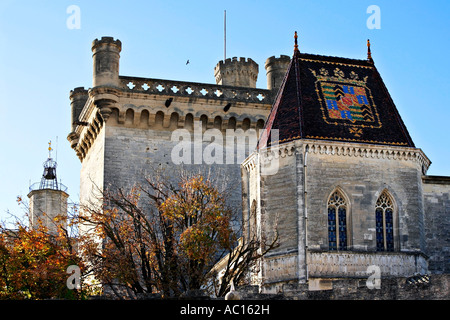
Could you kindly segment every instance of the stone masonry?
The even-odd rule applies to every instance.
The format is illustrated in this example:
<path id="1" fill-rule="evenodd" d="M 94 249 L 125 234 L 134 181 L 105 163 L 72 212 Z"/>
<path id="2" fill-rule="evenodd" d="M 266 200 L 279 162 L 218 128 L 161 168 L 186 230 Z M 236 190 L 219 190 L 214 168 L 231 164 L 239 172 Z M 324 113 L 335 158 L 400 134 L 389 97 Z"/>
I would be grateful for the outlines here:
<path id="1" fill-rule="evenodd" d="M 169 172 L 183 168 L 205 172 L 212 171 L 226 178 L 230 196 L 229 201 L 240 218 L 241 206 L 240 164 L 254 148 L 259 130 L 263 127 L 272 102 L 276 87 L 271 90 L 255 88 L 259 65 L 250 59 L 234 58 L 219 62 L 214 69 L 217 84 L 209 84 L 125 76 L 119 75 L 119 65 L 122 43 L 110 37 L 103 37 L 92 42 L 93 63 L 93 88 L 78 87 L 71 91 L 72 125 L 68 140 L 82 163 L 80 178 L 80 204 L 87 204 L 96 199 L 99 190 L 114 187 L 130 187 L 161 167 Z M 204 155 L 208 147 L 224 154 L 208 162 Z M 192 142 L 186 149 L 179 150 L 181 138 Z M 178 158 L 182 152 L 186 162 L 174 164 L 174 156 Z M 267 75 L 271 78 L 282 77 L 282 72 Z M 272 58 L 270 63 L 275 64 L 284 58 Z M 274 79 L 270 82 L 281 83 L 280 79 Z M 223 141 L 214 140 L 221 134 Z"/>
<path id="2" fill-rule="evenodd" d="M 268 89 L 257 89 L 258 64 L 249 58 L 233 58 L 220 61 L 214 68 L 215 84 L 123 76 L 119 74 L 121 42 L 110 37 L 93 40 L 93 82 L 91 88 L 77 87 L 70 92 L 72 116 L 68 140 L 82 164 L 80 175 L 80 203 L 98 202 L 96 193 L 107 188 L 130 187 L 161 167 L 172 173 L 181 168 L 209 173 L 225 181 L 230 203 L 236 211 L 244 238 L 256 234 L 259 239 L 271 239 L 278 233 L 281 245 L 264 257 L 249 278 L 261 293 L 276 294 L 292 286 L 306 286 L 310 292 L 335 289 L 343 278 L 356 283 L 366 278 L 369 265 L 378 265 L 382 279 L 405 279 L 416 274 L 449 273 L 449 250 L 450 181 L 448 177 L 430 177 L 425 174 L 431 162 L 421 150 L 412 146 L 381 145 L 359 142 L 332 141 L 300 138 L 254 152 L 256 141 L 268 120 L 269 113 L 290 62 L 288 56 L 270 57 L 265 63 Z M 347 205 L 348 251 L 328 251 L 327 202 L 337 190 Z M 377 199 L 386 192 L 392 200 L 394 252 L 376 252 L 375 211 Z M 276 162 L 276 173 L 262 175 L 262 169 Z"/>

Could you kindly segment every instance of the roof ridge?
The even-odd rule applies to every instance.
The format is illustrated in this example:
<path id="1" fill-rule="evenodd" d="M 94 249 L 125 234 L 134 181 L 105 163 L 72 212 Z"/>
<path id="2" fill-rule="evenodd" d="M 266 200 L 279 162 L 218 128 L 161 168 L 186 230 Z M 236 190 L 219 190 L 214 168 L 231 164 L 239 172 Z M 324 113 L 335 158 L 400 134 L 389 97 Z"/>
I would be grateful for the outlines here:
<path id="1" fill-rule="evenodd" d="M 359 63 L 366 66 L 373 66 L 375 65 L 368 63 L 367 59 L 363 59 L 349 58 L 337 56 L 327 55 L 315 54 L 309 53 L 305 53 L 301 52 L 300 55 L 300 59 L 309 58 L 314 61 L 313 57 L 314 58 L 319 61 L 323 61 L 325 59 L 316 59 L 319 58 L 325 58 L 329 59 L 330 58 L 334 60 L 350 61 Z"/>

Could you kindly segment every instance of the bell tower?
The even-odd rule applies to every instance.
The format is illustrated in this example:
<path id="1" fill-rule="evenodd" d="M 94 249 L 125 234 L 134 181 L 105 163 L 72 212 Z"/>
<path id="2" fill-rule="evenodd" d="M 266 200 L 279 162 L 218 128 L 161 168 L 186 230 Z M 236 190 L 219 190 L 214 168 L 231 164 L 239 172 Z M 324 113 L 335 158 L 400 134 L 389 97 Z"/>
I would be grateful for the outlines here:
<path id="1" fill-rule="evenodd" d="M 30 190 L 28 197 L 30 200 L 30 227 L 36 228 L 40 220 L 45 227 L 47 227 L 50 234 L 57 234 L 58 225 L 62 223 L 63 227 L 67 227 L 67 200 L 69 195 L 66 193 L 67 187 L 57 180 L 56 170 L 57 164 L 55 160 L 51 157 L 51 142 L 49 142 L 49 157 L 43 164 L 44 170 L 40 181 L 30 186 Z"/>

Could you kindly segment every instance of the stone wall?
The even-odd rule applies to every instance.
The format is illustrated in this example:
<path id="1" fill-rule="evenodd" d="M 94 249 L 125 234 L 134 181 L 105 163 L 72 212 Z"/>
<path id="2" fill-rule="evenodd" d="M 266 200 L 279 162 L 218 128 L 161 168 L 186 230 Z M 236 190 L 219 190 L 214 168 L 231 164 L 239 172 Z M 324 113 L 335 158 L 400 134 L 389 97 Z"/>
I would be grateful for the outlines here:
<path id="1" fill-rule="evenodd" d="M 348 233 L 347 246 L 349 250 L 376 251 L 375 214 L 376 202 L 381 193 L 385 190 L 391 195 L 394 203 L 394 251 L 424 251 L 424 224 L 421 179 L 421 166 L 415 161 L 377 156 L 366 156 L 362 154 L 345 155 L 333 153 L 329 151 L 310 148 L 307 155 L 306 172 L 306 183 L 308 218 L 308 241 L 310 249 L 328 250 L 328 235 L 327 224 L 328 218 L 327 203 L 330 196 L 336 188 L 342 193 L 348 203 L 348 218 L 347 225 Z M 348 147 L 364 150 L 369 146 L 354 144 Z M 385 146 L 386 150 L 395 152 L 395 148 Z"/>
<path id="2" fill-rule="evenodd" d="M 422 169 L 428 167 L 429 161 L 419 149 L 387 146 L 307 140 L 298 140 L 271 147 L 267 154 L 263 151 L 254 154 L 242 164 L 248 173 L 243 175 L 244 188 L 249 192 L 243 196 L 244 212 L 251 212 L 251 204 L 255 201 L 258 227 L 260 231 L 259 239 L 271 238 L 276 227 L 279 236 L 280 246 L 267 254 L 262 260 L 259 284 L 264 286 L 267 293 L 278 290 L 281 285 L 290 281 L 305 282 L 310 262 L 318 276 L 323 268 L 331 272 L 325 277 L 358 277 L 356 273 L 365 271 L 368 265 L 374 264 L 379 265 L 388 276 L 408 276 L 418 272 L 428 272 L 425 253 L 425 235 L 422 178 Z M 345 199 L 347 211 L 347 248 L 341 252 L 348 254 L 347 265 L 340 266 L 337 261 L 335 271 L 329 269 L 327 259 L 317 259 L 307 262 L 307 252 L 317 252 L 326 258 L 329 250 L 328 235 L 328 200 L 334 190 L 339 190 Z M 388 192 L 392 198 L 394 211 L 394 251 L 384 255 L 377 252 L 376 237 L 375 211 L 377 200 L 383 192 Z M 267 175 L 261 174 L 261 168 L 265 166 L 265 162 L 276 163 L 277 171 Z M 247 223 L 250 230 L 251 223 Z"/>
<path id="3" fill-rule="evenodd" d="M 426 254 L 430 257 L 429 264 L 429 271 L 435 273 L 450 273 L 450 187 L 450 177 L 430 176 L 424 176 L 423 179 L 425 224 L 426 246 Z"/>
<path id="4" fill-rule="evenodd" d="M 338 279 L 334 280 L 330 289 L 313 291 L 308 290 L 308 284 L 287 284 L 282 288 L 283 292 L 269 294 L 259 293 L 258 287 L 254 286 L 241 287 L 237 288 L 242 300 L 446 300 L 450 299 L 450 275 L 446 274 L 440 275 L 432 275 L 428 277 L 428 281 L 414 283 L 413 278 L 399 278 L 381 279 L 380 288 L 369 289 L 366 284 L 366 280 L 356 279 Z"/>
<path id="5" fill-rule="evenodd" d="M 80 205 L 88 205 L 92 201 L 96 202 L 99 194 L 98 192 L 103 189 L 104 183 L 104 178 L 105 170 L 104 172 L 105 144 L 105 128 L 103 127 L 99 132 L 98 136 L 93 141 L 88 153 L 82 163 L 80 175 Z"/>
<path id="6" fill-rule="evenodd" d="M 422 254 L 415 254 L 399 252 L 368 252 L 346 251 L 319 251 L 321 252 L 308 251 L 308 276 L 319 278 L 342 278 L 346 277 L 353 278 L 367 278 L 369 267 L 374 266 L 379 268 L 380 276 L 397 277 L 411 276 L 415 274 L 427 274 L 427 266 L 426 257 Z"/>
<path id="7" fill-rule="evenodd" d="M 32 190 L 28 195 L 29 199 L 30 219 L 30 226 L 38 226 L 38 220 L 41 220 L 44 226 L 48 228 L 50 233 L 57 234 L 58 230 L 57 225 L 53 219 L 59 216 L 67 216 L 67 204 L 68 194 L 62 190 L 42 189 Z M 63 226 L 67 226 L 67 222 L 64 219 Z"/>

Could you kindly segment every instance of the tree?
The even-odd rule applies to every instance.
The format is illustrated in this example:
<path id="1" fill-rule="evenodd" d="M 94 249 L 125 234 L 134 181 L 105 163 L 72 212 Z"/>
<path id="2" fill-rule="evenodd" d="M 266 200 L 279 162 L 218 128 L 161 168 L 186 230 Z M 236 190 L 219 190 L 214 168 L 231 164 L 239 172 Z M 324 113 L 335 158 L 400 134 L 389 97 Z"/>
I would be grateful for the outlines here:
<path id="1" fill-rule="evenodd" d="M 46 299 L 55 298 L 78 299 L 83 297 L 83 292 L 79 290 L 68 290 L 66 281 L 69 276 L 66 272 L 69 265 L 83 266 L 75 251 L 75 243 L 73 238 L 69 237 L 68 230 L 59 225 L 58 234 L 49 234 L 48 229 L 40 222 L 31 227 L 17 219 L 15 224 L 16 229 L 8 229 L 4 224 L 0 225 L 0 299 Z M 19 196 L 18 200 L 19 204 L 24 204 Z"/>
<path id="2" fill-rule="evenodd" d="M 100 207 L 93 202 L 83 208 L 80 221 L 90 228 L 82 237 L 82 248 L 84 257 L 92 267 L 96 278 L 119 298 L 135 298 L 142 293 L 160 293 L 164 298 L 178 297 L 190 291 L 202 289 L 216 282 L 211 279 L 216 275 L 210 272 L 214 265 L 228 254 L 227 258 L 239 260 L 229 262 L 227 275 L 221 285 L 224 289 L 215 291 L 223 295 L 233 274 L 239 274 L 239 279 L 243 279 L 246 268 L 259 256 L 255 253 L 261 247 L 253 241 L 250 246 L 241 246 L 237 255 L 235 249 L 238 239 L 238 230 L 233 230 L 232 225 L 233 212 L 227 205 L 225 195 L 208 179 L 199 174 L 190 175 L 183 171 L 175 182 L 159 174 L 145 180 L 145 184 L 137 184 L 128 191 L 121 188 L 103 191 L 101 199 L 97 199 L 96 203 L 102 203 Z M 274 241 L 270 247 L 276 246 Z"/>
<path id="3" fill-rule="evenodd" d="M 222 266 L 216 265 L 210 272 L 212 283 L 212 288 L 216 296 L 223 297 L 230 289 L 231 283 L 242 284 L 248 284 L 247 274 L 253 268 L 257 267 L 257 262 L 267 253 L 279 245 L 277 232 L 275 232 L 275 236 L 269 243 L 266 239 L 258 240 L 255 235 L 253 235 L 245 241 L 241 238 L 238 245 L 234 249 L 229 251 L 228 255 L 224 257 Z"/>

